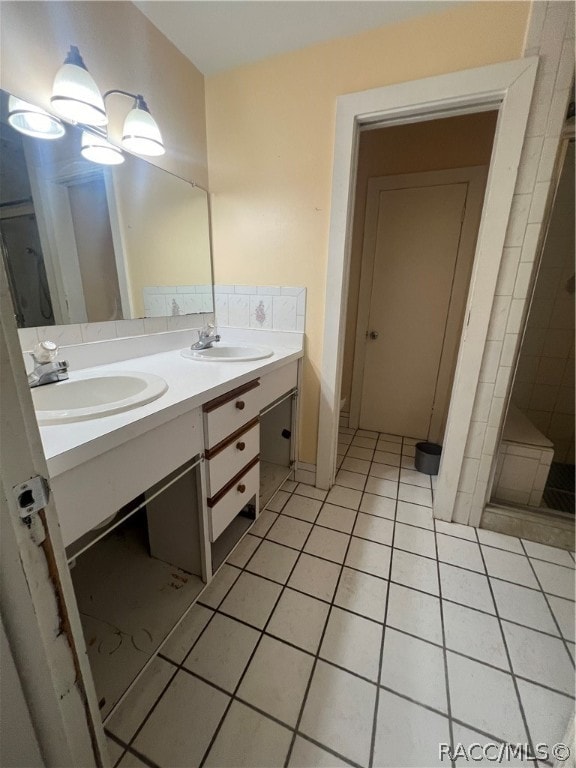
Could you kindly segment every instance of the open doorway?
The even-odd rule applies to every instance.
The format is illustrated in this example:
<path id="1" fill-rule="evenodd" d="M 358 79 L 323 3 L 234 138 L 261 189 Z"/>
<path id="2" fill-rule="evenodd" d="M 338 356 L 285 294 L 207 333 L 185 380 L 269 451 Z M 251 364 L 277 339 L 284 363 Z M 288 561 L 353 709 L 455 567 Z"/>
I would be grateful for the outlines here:
<path id="1" fill-rule="evenodd" d="M 351 427 L 442 443 L 462 326 L 498 112 L 490 111 L 411 124 L 369 129 L 360 133 L 353 223 L 346 328 L 341 387 L 343 406 L 341 424 Z"/>

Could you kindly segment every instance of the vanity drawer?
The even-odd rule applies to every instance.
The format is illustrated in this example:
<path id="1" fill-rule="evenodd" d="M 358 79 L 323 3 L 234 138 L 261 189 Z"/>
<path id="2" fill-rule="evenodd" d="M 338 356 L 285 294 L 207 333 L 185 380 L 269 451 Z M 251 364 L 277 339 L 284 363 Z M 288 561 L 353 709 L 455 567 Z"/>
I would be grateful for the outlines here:
<path id="1" fill-rule="evenodd" d="M 259 489 L 259 462 L 257 456 L 243 474 L 236 478 L 229 489 L 217 499 L 208 499 L 208 516 L 210 541 L 214 542 L 254 495 L 258 499 Z"/>
<path id="2" fill-rule="evenodd" d="M 212 448 L 221 442 L 244 425 L 253 420 L 259 414 L 261 398 L 259 391 L 259 380 L 256 379 L 213 400 L 203 406 L 204 416 L 206 448 Z"/>
<path id="3" fill-rule="evenodd" d="M 206 450 L 206 459 L 208 495 L 213 496 L 249 463 L 259 452 L 259 424 L 257 420 L 253 420 L 246 428 L 236 433 L 229 438 L 220 446 L 216 446 L 214 450 Z"/>

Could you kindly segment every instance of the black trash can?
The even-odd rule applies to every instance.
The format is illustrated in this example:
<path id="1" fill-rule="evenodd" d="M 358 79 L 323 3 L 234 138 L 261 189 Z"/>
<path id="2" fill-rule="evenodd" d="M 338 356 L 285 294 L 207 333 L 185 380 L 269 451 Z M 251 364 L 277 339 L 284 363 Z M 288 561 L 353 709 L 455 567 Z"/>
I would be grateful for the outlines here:
<path id="1" fill-rule="evenodd" d="M 439 470 L 442 447 L 438 444 L 427 442 L 421 442 L 416 444 L 415 449 L 415 467 L 419 472 L 430 475 L 437 475 Z"/>

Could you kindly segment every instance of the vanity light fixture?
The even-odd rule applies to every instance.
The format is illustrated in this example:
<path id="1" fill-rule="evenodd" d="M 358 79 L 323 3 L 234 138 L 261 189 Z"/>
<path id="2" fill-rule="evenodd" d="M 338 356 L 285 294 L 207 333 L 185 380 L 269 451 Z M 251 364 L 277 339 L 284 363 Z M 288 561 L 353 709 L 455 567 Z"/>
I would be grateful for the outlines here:
<path id="1" fill-rule="evenodd" d="M 8 121 L 11 126 L 21 133 L 36 138 L 51 139 L 49 140 L 57 139 L 65 134 L 65 129 L 63 124 L 59 119 L 40 108 L 10 94 L 8 102 Z"/>
<path id="2" fill-rule="evenodd" d="M 105 135 L 101 135 L 84 130 L 81 139 L 81 153 L 84 158 L 92 162 L 105 165 L 118 165 L 123 163 L 125 158 L 122 152 L 119 148 L 108 141 Z"/>
<path id="3" fill-rule="evenodd" d="M 109 90 L 102 96 L 87 69 L 77 47 L 72 45 L 63 65 L 57 73 L 54 82 L 51 103 L 58 114 L 72 121 L 83 125 L 101 128 L 109 124 L 104 101 L 114 93 L 134 99 L 133 107 L 125 119 L 121 143 L 126 149 L 140 155 L 156 156 L 164 154 L 165 150 L 160 131 L 142 95 L 116 89 Z"/>

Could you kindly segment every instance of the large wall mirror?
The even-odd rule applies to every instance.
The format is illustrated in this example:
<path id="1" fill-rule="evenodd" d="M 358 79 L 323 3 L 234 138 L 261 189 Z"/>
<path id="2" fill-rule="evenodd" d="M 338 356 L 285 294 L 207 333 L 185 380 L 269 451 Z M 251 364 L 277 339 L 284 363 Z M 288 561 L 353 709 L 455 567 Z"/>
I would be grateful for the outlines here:
<path id="1" fill-rule="evenodd" d="M 67 123 L 65 135 L 53 141 L 25 136 L 7 124 L 9 94 L 0 90 L 0 227 L 2 256 L 7 273 L 19 328 L 210 312 L 214 311 L 208 194 L 202 189 L 125 151 L 123 164 L 113 166 L 94 163 L 81 156 L 81 128 Z"/>

